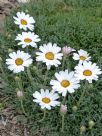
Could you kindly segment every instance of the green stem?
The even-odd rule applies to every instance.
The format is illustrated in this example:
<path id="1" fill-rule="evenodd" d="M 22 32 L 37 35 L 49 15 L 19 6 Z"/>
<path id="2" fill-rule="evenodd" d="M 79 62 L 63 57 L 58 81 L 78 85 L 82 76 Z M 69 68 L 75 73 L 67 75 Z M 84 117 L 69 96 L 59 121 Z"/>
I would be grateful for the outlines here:
<path id="1" fill-rule="evenodd" d="M 44 109 L 44 111 L 43 118 L 38 122 L 41 122 L 45 119 L 46 115 L 46 109 Z"/>
<path id="2" fill-rule="evenodd" d="M 61 132 L 64 132 L 64 121 L 65 117 L 66 116 L 62 115 L 62 125 Z"/>
<path id="3" fill-rule="evenodd" d="M 33 77 L 32 76 L 29 68 L 27 68 L 27 73 L 32 86 L 33 86 Z"/>
<path id="4" fill-rule="evenodd" d="M 64 70 L 65 62 L 66 58 L 65 54 L 63 57 L 62 66 L 62 70 Z"/>
<path id="5" fill-rule="evenodd" d="M 44 81 L 43 85 L 46 85 L 46 81 L 48 73 L 48 69 L 45 74 Z"/>
<path id="6" fill-rule="evenodd" d="M 22 80 L 21 79 L 21 75 L 19 75 L 19 80 L 17 82 L 19 89 L 23 91 Z"/>
<path id="7" fill-rule="evenodd" d="M 82 102 L 86 91 L 86 87 L 88 87 L 87 82 L 86 80 L 83 91 L 82 92 L 78 102 L 77 103 L 77 107 L 79 107 L 81 103 Z"/>
<path id="8" fill-rule="evenodd" d="M 70 72 L 71 64 L 70 66 L 70 61 L 68 58 L 67 63 L 67 67 L 69 70 Z M 69 56 L 67 57 L 69 58 Z"/>
<path id="9" fill-rule="evenodd" d="M 61 132 L 64 132 L 64 124 L 65 114 L 61 114 L 62 118 L 62 125 Z M 67 93 L 62 102 L 63 105 L 65 105 L 66 101 Z"/>
<path id="10" fill-rule="evenodd" d="M 85 92 L 85 91 L 84 89 L 80 97 L 78 102 L 77 103 L 77 107 L 79 107 L 81 102 L 82 102 Z"/>
<path id="11" fill-rule="evenodd" d="M 65 104 L 67 95 L 67 93 L 62 102 L 62 104 Z"/>
<path id="12" fill-rule="evenodd" d="M 28 54 L 28 46 L 26 46 L 26 51 Z"/>
<path id="13" fill-rule="evenodd" d="M 27 117 L 27 115 L 24 108 L 23 101 L 24 100 L 20 99 L 21 107 L 23 112 Z"/>

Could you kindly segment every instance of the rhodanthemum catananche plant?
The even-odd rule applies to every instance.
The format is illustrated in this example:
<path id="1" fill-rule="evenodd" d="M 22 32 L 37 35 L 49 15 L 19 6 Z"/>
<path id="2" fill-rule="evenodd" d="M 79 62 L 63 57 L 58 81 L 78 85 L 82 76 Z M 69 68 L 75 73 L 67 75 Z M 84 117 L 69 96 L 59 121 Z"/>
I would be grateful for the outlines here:
<path id="1" fill-rule="evenodd" d="M 62 49 L 59 43 L 52 42 L 44 43 L 44 40 L 42 45 L 38 44 L 38 42 L 42 40 L 39 37 L 34 29 L 35 19 L 29 15 L 23 12 L 18 12 L 14 18 L 14 23 L 19 26 L 21 34 L 16 33 L 16 41 L 18 42 L 17 47 L 12 49 L 16 51 L 14 51 L 6 56 L 5 63 L 5 67 L 11 71 L 10 74 L 14 75 L 13 76 L 13 77 L 17 75 L 16 79 L 18 83 L 17 85 L 16 83 L 14 90 L 18 87 L 19 93 L 17 94 L 21 93 L 22 97 L 20 97 L 22 111 L 28 119 L 31 114 L 31 118 L 36 118 L 39 113 L 37 112 L 40 111 L 40 112 L 44 111 L 44 118 L 41 120 L 40 119 L 43 115 L 39 115 L 39 119 L 37 119 L 39 123 L 39 121 L 45 121 L 43 120 L 49 116 L 46 115 L 50 113 L 54 110 L 56 115 L 64 110 L 60 108 L 65 108 L 65 114 L 61 113 L 62 119 L 62 131 L 64 131 L 64 118 L 68 116 L 68 106 L 71 105 L 69 100 L 69 96 L 72 97 L 74 93 L 76 96 L 78 92 L 81 91 L 81 95 L 76 100 L 74 96 L 73 99 L 73 103 L 76 103 L 77 109 L 83 101 L 83 99 L 86 89 L 81 84 L 83 81 L 83 84 L 88 81 L 88 85 L 94 83 L 91 81 L 97 81 L 102 72 L 100 68 L 98 67 L 96 63 L 91 62 L 91 58 L 89 55 L 89 53 L 81 49 L 78 50 L 78 54 L 77 51 L 73 48 L 65 46 Z M 76 66 L 70 66 L 65 64 L 72 64 L 71 60 L 72 61 L 76 61 L 76 60 L 80 63 Z M 27 50 L 24 48 L 28 46 L 30 46 L 35 47 Z M 10 83 L 10 81 L 7 81 L 11 84 L 14 88 L 14 83 Z M 72 59 L 69 58 L 74 58 Z M 71 110 L 70 113 L 72 112 Z"/>

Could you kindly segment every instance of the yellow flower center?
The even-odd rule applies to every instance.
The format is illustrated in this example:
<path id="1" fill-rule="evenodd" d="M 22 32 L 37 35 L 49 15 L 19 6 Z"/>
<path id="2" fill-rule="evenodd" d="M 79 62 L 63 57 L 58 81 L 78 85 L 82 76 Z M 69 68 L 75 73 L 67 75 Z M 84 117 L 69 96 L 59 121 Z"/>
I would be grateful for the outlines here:
<path id="1" fill-rule="evenodd" d="M 80 60 L 85 60 L 87 58 L 84 56 L 80 56 Z"/>
<path id="2" fill-rule="evenodd" d="M 51 102 L 52 101 L 48 98 L 46 97 L 42 99 L 43 102 L 47 104 Z"/>
<path id="3" fill-rule="evenodd" d="M 70 82 L 68 80 L 64 80 L 61 82 L 61 86 L 65 88 L 69 86 L 70 86 Z"/>
<path id="4" fill-rule="evenodd" d="M 54 54 L 51 52 L 49 52 L 45 54 L 45 57 L 49 60 L 54 60 Z"/>
<path id="5" fill-rule="evenodd" d="M 25 38 L 27 39 L 24 39 L 24 42 L 29 43 L 33 41 L 29 38 Z"/>
<path id="6" fill-rule="evenodd" d="M 16 65 L 18 66 L 23 64 L 23 60 L 21 58 L 17 58 L 15 61 Z"/>
<path id="7" fill-rule="evenodd" d="M 23 19 L 21 19 L 21 24 L 23 25 L 27 25 L 27 21 Z"/>
<path id="8" fill-rule="evenodd" d="M 92 74 L 93 73 L 89 70 L 85 70 L 83 73 L 84 76 L 91 76 Z"/>

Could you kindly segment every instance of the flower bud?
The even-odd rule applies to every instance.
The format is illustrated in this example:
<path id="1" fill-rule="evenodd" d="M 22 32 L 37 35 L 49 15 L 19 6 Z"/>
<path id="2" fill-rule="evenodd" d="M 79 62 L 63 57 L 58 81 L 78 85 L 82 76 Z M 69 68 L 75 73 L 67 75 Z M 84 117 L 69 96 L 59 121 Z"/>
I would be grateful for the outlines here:
<path id="1" fill-rule="evenodd" d="M 72 109 L 75 113 L 76 112 L 78 108 L 76 107 L 78 106 L 73 106 Z"/>
<path id="2" fill-rule="evenodd" d="M 80 129 L 80 134 L 82 134 L 86 131 L 86 127 L 85 126 L 81 126 Z"/>
<path id="3" fill-rule="evenodd" d="M 92 128 L 95 124 L 96 123 L 92 120 L 90 120 L 88 124 L 89 124 L 89 128 L 92 129 Z"/>
<path id="4" fill-rule="evenodd" d="M 67 106 L 62 104 L 61 103 L 60 109 L 60 113 L 63 115 L 67 113 Z"/>
<path id="5" fill-rule="evenodd" d="M 17 96 L 18 98 L 22 98 L 23 96 L 23 92 L 19 90 L 17 92 Z"/>
<path id="6" fill-rule="evenodd" d="M 34 66 L 33 65 L 32 70 L 36 71 L 34 70 L 37 70 L 37 68 L 38 67 Z"/>
<path id="7" fill-rule="evenodd" d="M 64 46 L 62 49 L 63 54 L 66 55 L 70 54 L 73 50 L 74 51 L 76 50 L 70 47 Z"/>
<path id="8" fill-rule="evenodd" d="M 25 12 L 28 13 L 29 12 L 26 8 Z"/>
<path id="9" fill-rule="evenodd" d="M 20 81 L 20 79 L 17 75 L 15 78 L 15 81 Z"/>
<path id="10" fill-rule="evenodd" d="M 10 35 L 7 31 L 6 34 L 6 36 L 9 38 L 11 38 L 11 33 Z"/>
<path id="11" fill-rule="evenodd" d="M 9 53 L 13 52 L 13 50 L 9 48 L 8 50 L 8 54 Z"/>

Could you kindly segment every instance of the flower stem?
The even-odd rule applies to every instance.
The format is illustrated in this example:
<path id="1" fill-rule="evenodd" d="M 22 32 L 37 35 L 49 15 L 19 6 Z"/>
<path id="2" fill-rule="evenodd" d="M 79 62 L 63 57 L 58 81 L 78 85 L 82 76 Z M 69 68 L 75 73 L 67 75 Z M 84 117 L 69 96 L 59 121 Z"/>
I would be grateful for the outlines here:
<path id="1" fill-rule="evenodd" d="M 21 79 L 21 75 L 19 75 L 19 80 L 17 82 L 19 89 L 23 91 L 22 80 Z"/>
<path id="2" fill-rule="evenodd" d="M 84 89 L 80 97 L 78 102 L 77 103 L 77 107 L 79 107 L 81 102 L 82 102 L 85 92 L 85 91 Z"/>
<path id="3" fill-rule="evenodd" d="M 65 117 L 66 116 L 62 115 L 62 125 L 61 132 L 64 132 L 64 121 Z"/>
<path id="4" fill-rule="evenodd" d="M 63 99 L 62 104 L 65 104 L 66 100 L 67 94 L 66 95 Z"/>
<path id="5" fill-rule="evenodd" d="M 26 46 L 26 51 L 28 54 L 28 46 Z"/>
<path id="6" fill-rule="evenodd" d="M 46 80 L 48 73 L 48 69 L 45 74 L 43 86 L 46 85 Z M 44 113 L 43 118 L 38 122 L 41 122 L 45 119 L 46 115 L 46 109 L 44 109 Z"/>
<path id="7" fill-rule="evenodd" d="M 44 109 L 44 111 L 43 118 L 38 122 L 41 122 L 45 119 L 46 115 L 46 109 Z"/>
<path id="8" fill-rule="evenodd" d="M 44 81 L 43 85 L 46 85 L 46 81 L 48 74 L 48 69 L 45 74 Z"/>
<path id="9" fill-rule="evenodd" d="M 62 70 L 64 70 L 65 62 L 66 58 L 65 54 L 63 57 L 62 66 Z"/>
<path id="10" fill-rule="evenodd" d="M 33 86 L 33 77 L 32 76 L 29 68 L 27 68 L 27 73 L 32 86 Z"/>
<path id="11" fill-rule="evenodd" d="M 87 82 L 88 81 L 86 81 L 82 92 L 78 102 L 77 103 L 77 107 L 79 107 L 81 103 L 82 102 L 86 91 L 86 87 L 88 87 Z"/>
<path id="12" fill-rule="evenodd" d="M 21 107 L 23 112 L 27 117 L 27 115 L 24 108 L 23 101 L 24 100 L 20 99 Z"/>
<path id="13" fill-rule="evenodd" d="M 64 132 L 64 125 L 65 121 L 64 123 L 65 115 L 66 114 L 61 114 L 62 118 L 62 125 L 61 132 Z M 65 106 L 66 100 L 67 94 L 66 94 L 62 102 L 62 104 L 64 104 Z"/>

